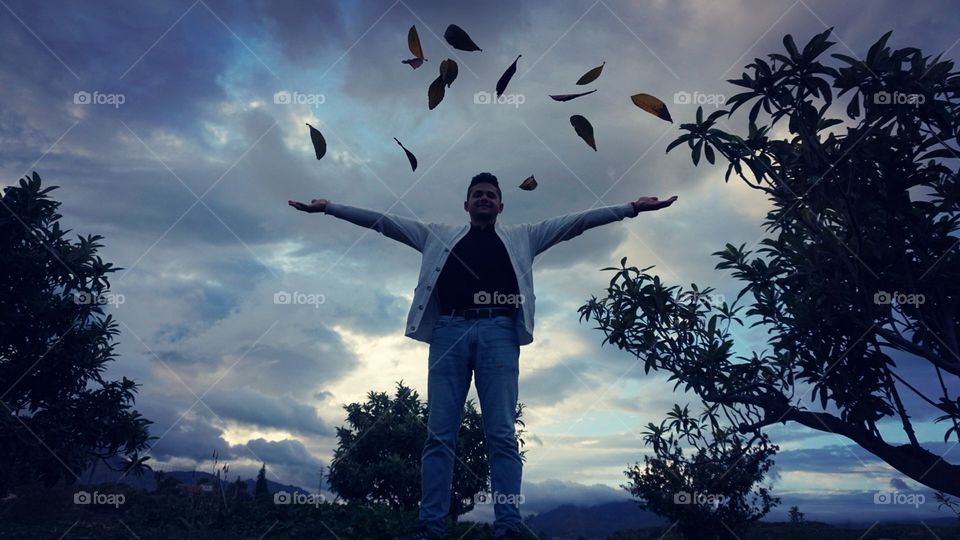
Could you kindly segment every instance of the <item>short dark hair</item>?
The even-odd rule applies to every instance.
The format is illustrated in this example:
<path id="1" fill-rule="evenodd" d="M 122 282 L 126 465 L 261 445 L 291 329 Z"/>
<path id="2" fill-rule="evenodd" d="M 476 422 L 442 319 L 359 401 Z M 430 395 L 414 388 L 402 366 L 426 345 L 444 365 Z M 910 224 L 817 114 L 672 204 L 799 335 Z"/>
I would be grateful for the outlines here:
<path id="1" fill-rule="evenodd" d="M 494 185 L 496 189 L 499 198 L 502 203 L 502 193 L 498 183 L 498 180 L 496 176 L 488 172 L 481 172 L 473 177 L 468 187 L 467 198 L 469 200 L 470 193 L 473 186 L 480 183 L 489 183 Z"/>

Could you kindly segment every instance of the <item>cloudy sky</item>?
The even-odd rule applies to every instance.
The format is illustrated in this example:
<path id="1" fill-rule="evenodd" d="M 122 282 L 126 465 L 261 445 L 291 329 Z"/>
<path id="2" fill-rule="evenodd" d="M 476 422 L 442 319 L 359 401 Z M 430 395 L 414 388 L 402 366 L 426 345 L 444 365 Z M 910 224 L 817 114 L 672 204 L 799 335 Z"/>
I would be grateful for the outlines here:
<path id="1" fill-rule="evenodd" d="M 768 202 L 738 182 L 723 183 L 723 165 L 694 167 L 685 151 L 663 152 L 683 121 L 692 121 L 698 99 L 708 108 L 737 91 L 727 82 L 755 57 L 782 51 L 781 37 L 790 32 L 800 44 L 832 25 L 833 51 L 859 57 L 886 31 L 893 30 L 891 45 L 957 58 L 960 20 L 951 2 L 701 1 L 432 2 L 411 0 L 355 2 L 228 2 L 219 0 L 73 3 L 3 0 L 1 12 L 0 184 L 11 185 L 32 170 L 56 186 L 64 225 L 78 234 L 103 234 L 102 258 L 124 268 L 110 280 L 124 303 L 110 307 L 122 330 L 112 377 L 128 376 L 142 384 L 137 406 L 153 422 L 155 468 L 209 470 L 213 450 L 228 458 L 232 470 L 250 476 L 263 460 L 273 480 L 314 488 L 318 468 L 329 463 L 346 403 L 360 401 L 370 390 L 391 392 L 400 379 L 425 395 L 427 345 L 402 336 L 421 261 L 417 251 L 331 216 L 296 212 L 285 201 L 320 198 L 428 221 L 465 224 L 464 193 L 471 175 L 488 170 L 500 178 L 504 194 L 503 223 L 527 222 L 648 196 L 680 198 L 668 209 L 594 229 L 545 253 L 534 264 L 538 297 L 535 342 L 521 349 L 520 397 L 526 408 L 528 455 L 523 478 L 529 513 L 566 501 L 587 504 L 623 499 L 623 470 L 645 454 L 639 432 L 689 395 L 673 395 L 662 377 L 645 376 L 631 356 L 600 344 L 603 334 L 578 320 L 577 307 L 603 291 L 610 274 L 598 271 L 626 256 L 630 265 L 649 266 L 668 284 L 712 286 L 732 298 L 739 289 L 710 254 L 727 243 L 755 245 Z M 779 447 L 774 487 L 786 506 L 799 503 L 810 518 L 891 516 L 891 507 L 872 504 L 879 489 L 928 493 L 924 506 L 895 508 L 906 516 L 939 515 L 929 493 L 841 438 L 787 425 L 770 431 Z M 427 110 L 426 89 L 443 58 L 456 59 L 460 75 L 436 110 Z M 596 93 L 568 103 L 554 103 L 547 94 L 578 92 L 577 77 L 606 61 Z M 642 91 L 665 99 L 676 123 L 663 122 L 630 104 L 628 96 Z M 451 22 L 464 27 L 484 52 L 453 51 L 441 37 Z M 493 92 L 498 77 L 522 53 L 505 103 L 486 103 L 477 92 Z M 933 451 L 948 452 L 930 411 L 918 407 L 919 433 Z M 416 24 L 428 62 L 416 71 L 405 65 L 407 28 Z M 585 114 L 596 128 L 597 153 L 575 136 L 567 118 Z M 319 163 L 313 154 L 305 121 L 323 130 L 330 151 Z M 738 354 L 763 349 L 763 335 L 736 328 Z M 317 304 L 276 304 L 275 294 L 316 295 Z M 412 173 L 393 136 L 416 154 L 421 165 Z M 922 363 L 903 359 L 906 374 L 929 380 Z M 531 173 L 541 184 L 533 193 L 516 188 Z M 729 120 L 729 129 L 744 131 L 744 115 Z"/>

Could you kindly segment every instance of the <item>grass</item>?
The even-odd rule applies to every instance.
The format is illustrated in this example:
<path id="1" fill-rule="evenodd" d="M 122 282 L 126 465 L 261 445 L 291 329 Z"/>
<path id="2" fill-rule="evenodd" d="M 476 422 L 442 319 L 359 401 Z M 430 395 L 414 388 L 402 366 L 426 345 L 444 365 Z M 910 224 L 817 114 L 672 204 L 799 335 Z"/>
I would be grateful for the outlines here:
<path id="1" fill-rule="evenodd" d="M 293 539 L 386 540 L 415 529 L 417 525 L 417 512 L 397 512 L 384 507 L 325 503 L 316 505 L 277 505 L 272 499 L 259 501 L 248 495 L 235 496 L 217 491 L 204 493 L 186 494 L 176 490 L 149 493 L 122 485 L 58 486 L 47 488 L 38 485 L 20 486 L 15 491 L 17 498 L 0 504 L 0 538 L 15 538 L 29 540 L 54 538 L 112 540 L 137 538 L 141 539 L 228 540 L 288 538 Z M 461 521 L 448 526 L 446 538 L 466 540 L 493 540 L 493 532 L 490 524 Z M 76 504 L 73 497 L 80 491 L 100 494 L 102 503 L 108 495 L 114 504 Z M 530 540 L 537 538 L 527 533 L 523 538 Z"/>

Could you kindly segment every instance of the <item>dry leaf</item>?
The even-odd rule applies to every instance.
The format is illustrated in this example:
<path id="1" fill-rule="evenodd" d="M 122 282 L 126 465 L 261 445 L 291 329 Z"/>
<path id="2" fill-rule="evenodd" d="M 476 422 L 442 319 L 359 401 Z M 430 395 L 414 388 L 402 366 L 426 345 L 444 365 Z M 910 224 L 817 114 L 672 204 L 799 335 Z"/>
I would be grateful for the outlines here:
<path id="1" fill-rule="evenodd" d="M 518 55 L 518 56 L 502 75 L 498 81 L 496 85 L 496 89 L 497 97 L 499 98 L 505 90 L 507 85 L 516 71 L 516 66 L 517 62 L 522 55 Z"/>
<path id="2" fill-rule="evenodd" d="M 657 98 L 651 95 L 642 93 L 631 96 L 631 100 L 636 106 L 662 119 L 672 123 L 672 119 L 668 110 L 664 102 Z"/>
<path id="3" fill-rule="evenodd" d="M 406 149 L 403 145 L 398 139 L 394 138 L 397 143 L 404 151 L 409 161 L 413 171 L 415 171 L 417 167 L 417 160 L 415 156 L 410 151 Z"/>
<path id="4" fill-rule="evenodd" d="M 444 88 L 444 80 L 442 75 L 440 75 L 431 83 L 428 89 L 428 106 L 431 111 L 442 101 L 445 93 Z"/>
<path id="5" fill-rule="evenodd" d="M 455 61 L 449 58 L 440 63 L 440 74 L 444 81 L 445 85 L 449 88 L 452 83 L 456 78 L 458 74 L 458 66 Z"/>
<path id="6" fill-rule="evenodd" d="M 425 60 L 421 45 L 415 26 L 411 26 L 408 32 L 408 46 L 412 54 L 417 58 Z"/>
<path id="7" fill-rule="evenodd" d="M 601 65 L 592 69 L 583 75 L 576 83 L 578 85 L 584 85 L 594 81 L 599 77 L 605 64 L 605 60 Z"/>
<path id="8" fill-rule="evenodd" d="M 579 136 L 592 148 L 597 152 L 593 129 L 591 125 L 587 119 L 580 115 L 574 115 L 570 117 L 570 122 Z"/>
<path id="9" fill-rule="evenodd" d="M 452 24 L 447 27 L 447 28 L 444 34 L 445 39 L 453 48 L 465 51 L 482 51 L 472 40 L 464 30 L 456 25 Z"/>
<path id="10" fill-rule="evenodd" d="M 562 102 L 567 101 L 586 95 L 596 92 L 596 89 L 590 91 L 582 93 L 574 94 L 552 95 L 548 96 L 555 100 Z"/>
<path id="11" fill-rule="evenodd" d="M 417 69 L 425 60 L 422 48 L 415 26 L 411 26 L 408 32 L 408 47 L 415 58 L 401 61 L 404 63 L 410 65 L 413 69 Z"/>
<path id="12" fill-rule="evenodd" d="M 531 175 L 523 181 L 519 187 L 524 190 L 531 191 L 535 189 L 538 185 L 533 175 Z"/>
<path id="13" fill-rule="evenodd" d="M 326 141 L 320 132 L 308 123 L 306 125 L 309 127 L 311 140 L 315 150 L 316 158 L 319 160 L 326 154 Z"/>

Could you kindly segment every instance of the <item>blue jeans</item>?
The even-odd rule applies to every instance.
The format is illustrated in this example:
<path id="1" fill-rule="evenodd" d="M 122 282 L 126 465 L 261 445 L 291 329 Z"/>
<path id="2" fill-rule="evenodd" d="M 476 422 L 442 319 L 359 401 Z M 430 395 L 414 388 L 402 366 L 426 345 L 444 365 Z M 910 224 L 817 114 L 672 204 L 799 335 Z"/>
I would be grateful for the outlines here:
<path id="1" fill-rule="evenodd" d="M 461 316 L 441 315 L 434 327 L 429 349 L 428 388 L 428 432 L 422 455 L 421 501 L 419 515 L 420 522 L 434 533 L 442 535 L 444 518 L 450 510 L 451 487 L 457 437 L 461 425 L 464 406 L 471 380 L 471 372 L 475 373 L 487 449 L 495 516 L 495 535 L 499 536 L 510 530 L 518 531 L 521 525 L 519 508 L 522 465 L 515 433 L 515 419 L 518 395 L 519 345 L 514 319 L 507 316 L 489 318 L 467 319 Z"/>

